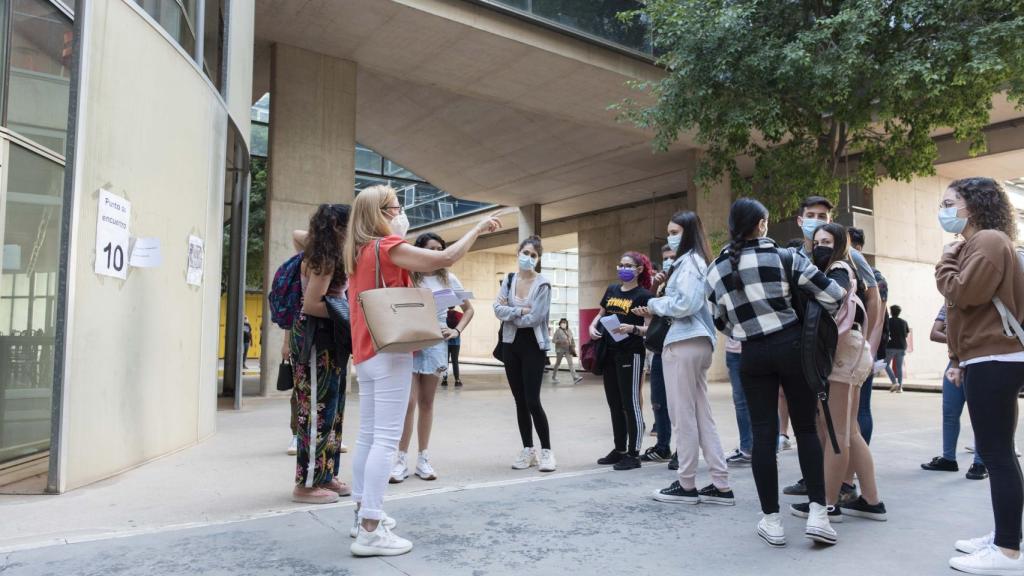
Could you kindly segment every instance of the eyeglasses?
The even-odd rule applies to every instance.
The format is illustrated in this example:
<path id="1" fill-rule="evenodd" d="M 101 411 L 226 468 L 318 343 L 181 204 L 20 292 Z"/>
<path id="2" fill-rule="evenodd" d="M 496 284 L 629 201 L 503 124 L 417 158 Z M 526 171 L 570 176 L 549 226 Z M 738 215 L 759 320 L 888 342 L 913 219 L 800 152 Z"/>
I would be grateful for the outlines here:
<path id="1" fill-rule="evenodd" d="M 624 269 L 631 269 L 638 268 L 638 266 L 631 265 L 627 265 L 619 264 L 618 266 L 617 264 L 617 269 L 623 270 Z"/>
<path id="2" fill-rule="evenodd" d="M 386 206 L 381 209 L 385 211 L 390 210 L 397 210 L 399 214 L 404 212 L 404 207 L 399 205 L 397 206 Z"/>

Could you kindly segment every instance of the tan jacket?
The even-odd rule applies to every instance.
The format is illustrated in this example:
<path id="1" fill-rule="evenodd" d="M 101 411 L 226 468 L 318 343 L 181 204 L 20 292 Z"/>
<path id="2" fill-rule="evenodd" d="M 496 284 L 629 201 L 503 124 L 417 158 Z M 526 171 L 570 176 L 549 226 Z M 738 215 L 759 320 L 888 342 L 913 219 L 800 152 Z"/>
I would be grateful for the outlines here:
<path id="1" fill-rule="evenodd" d="M 945 254 L 936 266 L 936 280 L 938 289 L 947 301 L 947 335 L 950 358 L 960 362 L 986 356 L 1020 352 L 1024 349 L 1016 337 L 1004 335 L 1000 315 L 991 300 L 997 295 L 1018 320 L 1024 312 L 1024 271 L 1020 270 L 1013 244 L 1004 233 L 993 230 L 984 230 L 978 232 L 951 254 Z"/>

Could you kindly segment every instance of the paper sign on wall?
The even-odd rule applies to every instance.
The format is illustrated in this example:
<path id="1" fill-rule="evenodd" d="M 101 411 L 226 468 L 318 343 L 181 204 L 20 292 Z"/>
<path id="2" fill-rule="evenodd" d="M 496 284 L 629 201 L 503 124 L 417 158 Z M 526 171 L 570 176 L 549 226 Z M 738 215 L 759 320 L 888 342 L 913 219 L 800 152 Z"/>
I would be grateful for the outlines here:
<path id="1" fill-rule="evenodd" d="M 150 268 L 159 267 L 162 263 L 162 257 L 159 238 L 137 238 L 132 248 L 130 260 L 130 266 L 140 268 Z"/>
<path id="2" fill-rule="evenodd" d="M 95 273 L 114 277 L 125 280 L 127 273 L 130 230 L 131 203 L 125 199 L 116 195 L 105 189 L 100 189 L 97 223 L 96 246 Z"/>
<path id="3" fill-rule="evenodd" d="M 190 235 L 187 262 L 187 273 L 186 280 L 189 285 L 198 286 L 202 285 L 204 255 L 203 244 L 203 239 Z"/>

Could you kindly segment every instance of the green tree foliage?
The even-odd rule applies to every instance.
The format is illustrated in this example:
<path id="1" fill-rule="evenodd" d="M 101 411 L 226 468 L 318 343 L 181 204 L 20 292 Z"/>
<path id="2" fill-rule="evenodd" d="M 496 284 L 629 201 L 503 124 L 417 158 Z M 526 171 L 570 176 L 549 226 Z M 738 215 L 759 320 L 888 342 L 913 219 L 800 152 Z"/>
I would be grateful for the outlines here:
<path id="1" fill-rule="evenodd" d="M 730 174 L 742 193 L 755 189 L 775 214 L 791 214 L 802 197 L 812 193 L 837 198 L 840 186 L 850 180 L 870 187 L 884 177 L 905 180 L 932 173 L 938 150 L 930 135 L 938 128 L 952 128 L 956 139 L 969 142 L 973 154 L 985 151 L 983 128 L 988 122 L 992 95 L 1002 90 L 1019 106 L 1024 96 L 1024 0 L 646 0 L 640 14 L 652 23 L 659 62 L 668 72 L 661 81 L 636 84 L 654 98 L 652 105 L 629 100 L 615 107 L 639 126 L 654 129 L 656 148 L 666 150 L 683 131 L 692 131 L 706 152 L 698 170 L 698 182 L 706 185 Z M 740 179 L 735 160 L 742 155 L 754 158 L 755 170 L 752 180 Z M 846 155 L 860 155 L 848 179 L 843 165 Z M 632 21 L 636 13 L 622 15 Z"/>
<path id="2" fill-rule="evenodd" d="M 265 158 L 252 157 L 250 166 L 251 172 L 251 183 L 249 197 L 249 214 L 246 263 L 246 290 L 264 291 L 264 264 L 266 209 L 267 171 L 267 162 Z M 223 237 L 222 290 L 226 290 L 230 263 L 230 223 L 224 227 Z"/>

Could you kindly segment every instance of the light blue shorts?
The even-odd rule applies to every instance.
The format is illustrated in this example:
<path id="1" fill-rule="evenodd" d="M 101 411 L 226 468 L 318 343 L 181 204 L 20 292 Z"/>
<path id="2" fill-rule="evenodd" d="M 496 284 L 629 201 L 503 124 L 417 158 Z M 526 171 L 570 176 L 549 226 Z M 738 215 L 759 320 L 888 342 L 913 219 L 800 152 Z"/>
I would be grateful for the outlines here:
<path id="1" fill-rule="evenodd" d="M 417 374 L 434 375 L 439 375 L 446 371 L 448 366 L 448 343 L 444 341 L 425 349 L 415 352 L 413 360 L 413 373 Z"/>

